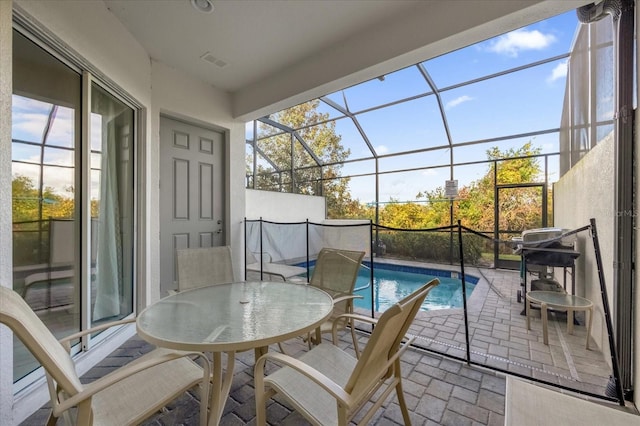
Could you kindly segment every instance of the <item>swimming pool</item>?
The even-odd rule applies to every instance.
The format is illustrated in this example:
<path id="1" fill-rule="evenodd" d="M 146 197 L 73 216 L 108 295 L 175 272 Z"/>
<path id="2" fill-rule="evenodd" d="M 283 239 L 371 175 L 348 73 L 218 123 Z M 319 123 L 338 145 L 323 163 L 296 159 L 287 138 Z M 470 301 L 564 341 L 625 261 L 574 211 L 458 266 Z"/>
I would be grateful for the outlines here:
<path id="1" fill-rule="evenodd" d="M 411 293 L 436 276 L 440 281 L 440 285 L 431 290 L 420 310 L 428 311 L 463 307 L 462 296 L 462 284 L 458 272 L 392 264 L 384 264 L 374 263 L 373 306 L 375 311 L 382 312 L 394 303 Z M 361 267 L 356 284 L 356 294 L 363 296 L 362 300 L 357 298 L 354 303 L 355 307 L 370 310 L 372 305 L 371 289 L 369 285 L 370 281 L 370 269 Z M 478 281 L 477 277 L 465 275 L 467 301 L 471 295 Z M 370 266 L 369 262 L 363 262 L 366 266 Z"/>

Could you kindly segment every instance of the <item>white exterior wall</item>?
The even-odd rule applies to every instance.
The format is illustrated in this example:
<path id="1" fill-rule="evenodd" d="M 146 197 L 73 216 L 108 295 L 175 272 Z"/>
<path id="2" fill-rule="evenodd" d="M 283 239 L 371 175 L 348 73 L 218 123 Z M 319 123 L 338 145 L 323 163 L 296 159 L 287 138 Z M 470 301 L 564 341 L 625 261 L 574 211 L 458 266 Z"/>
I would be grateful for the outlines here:
<path id="1" fill-rule="evenodd" d="M 12 285 L 12 231 L 11 186 L 5 183 L 11 181 L 11 106 L 12 84 L 12 27 L 11 20 L 12 0 L 0 1 L 0 245 L 1 249 L 0 262 L 0 286 L 8 287 Z M 12 335 L 7 327 L 0 325 L 0 425 L 10 425 L 13 421 L 12 407 L 13 403 L 13 374 L 6 374 L 12 372 L 13 366 Z"/>
<path id="2" fill-rule="evenodd" d="M 157 248 L 158 224 L 158 112 L 172 115 L 179 110 L 182 118 L 228 131 L 227 186 L 229 197 L 226 214 L 228 218 L 236 217 L 236 222 L 227 224 L 227 242 L 239 250 L 242 239 L 242 228 L 239 223 L 244 216 L 267 218 L 278 210 L 296 220 L 303 216 L 322 220 L 311 214 L 326 210 L 305 201 L 293 211 L 289 204 L 261 205 L 247 190 L 246 213 L 243 187 L 244 159 L 244 127 L 233 121 L 226 95 L 209 86 L 205 86 L 159 64 L 153 64 L 146 52 L 105 7 L 102 1 L 68 1 L 52 3 L 44 0 L 0 0 L 0 183 L 9 182 L 11 166 L 11 11 L 14 3 L 121 87 L 146 108 L 143 125 L 146 137 L 138 145 L 148 167 L 138 171 L 141 183 L 143 239 L 139 240 L 143 253 L 139 265 L 139 307 L 158 297 L 157 274 L 159 259 Z M 598 196 L 570 193 L 568 179 L 579 179 L 567 175 L 557 184 L 556 191 L 564 191 L 562 205 L 556 204 L 556 225 L 566 227 L 585 225 L 590 217 L 596 217 L 603 254 L 607 284 L 612 284 L 611 255 L 613 246 L 612 237 L 605 238 L 602 231 L 613 227 L 612 186 L 605 187 L 599 161 L 593 161 L 596 173 L 584 173 L 585 187 L 602 189 Z M 19 395 L 15 403 L 13 398 L 11 337 L 4 326 L 0 326 L 0 425 L 16 424 L 47 399 L 46 391 Z M 11 240 L 11 193 L 9 185 L 0 185 L 0 285 L 10 285 L 12 278 Z M 271 103 L 282 94 L 279 89 L 291 87 L 290 80 L 251 104 L 256 95 L 255 88 L 248 88 L 236 99 L 236 112 L 244 114 Z M 582 273 L 584 278 L 589 271 L 589 287 L 593 292 L 593 260 L 586 257 Z M 634 384 L 640 384 L 640 351 L 634 349 Z M 639 314 L 635 308 L 635 342 L 640 342 Z M 104 353 L 117 346 L 119 342 L 113 341 L 100 348 Z M 96 360 L 86 359 L 79 364 L 85 370 Z M 640 292 L 636 290 L 634 307 L 640 306 Z M 640 189 L 640 176 L 636 176 L 636 194 Z M 576 6 L 561 2 L 554 2 L 567 8 Z M 318 95 L 331 90 L 320 87 Z M 600 160 L 611 160 L 612 156 L 603 155 Z M 636 405 L 640 400 L 640 392 L 636 392 Z M 312 97 L 307 89 L 303 98 Z M 640 235 L 640 230 L 636 227 L 636 240 Z M 640 19 L 640 10 L 636 7 L 636 14 Z M 603 325 L 597 327 L 601 335 Z M 213 110 L 197 109 L 204 106 Z M 636 262 L 640 262 L 638 251 Z"/>
<path id="3" fill-rule="evenodd" d="M 613 303 L 613 285 L 614 273 L 613 266 L 615 216 L 616 212 L 614 184 L 615 178 L 613 174 L 615 161 L 613 141 L 609 140 L 597 145 L 583 160 L 559 181 L 554 188 L 554 218 L 556 226 L 567 227 L 572 223 L 580 225 L 580 219 L 595 217 L 602 253 L 603 266 L 609 302 Z M 636 407 L 640 406 L 640 393 L 637 389 L 640 385 L 640 294 L 638 290 L 637 267 L 634 273 L 633 317 L 634 331 L 632 347 L 633 369 L 632 385 L 635 389 L 634 400 Z M 639 154 L 640 146 L 640 133 L 635 130 L 634 135 L 635 171 L 634 169 L 635 189 L 634 200 L 637 210 L 633 212 L 635 223 L 635 265 L 640 265 L 640 251 L 637 246 L 640 236 L 640 227 L 638 223 L 637 197 L 640 192 Z M 601 316 L 603 308 L 599 307 L 597 316 L 594 316 L 594 328 L 593 335 L 606 356 L 606 360 L 610 358 L 604 320 Z M 581 271 L 583 278 L 578 274 L 578 282 L 586 277 L 591 292 L 598 291 L 594 285 L 598 285 L 593 256 L 586 258 L 586 268 Z M 640 63 L 636 60 L 636 99 L 640 99 L 640 86 L 637 79 L 640 74 Z M 588 192 L 577 194 L 569 191 L 576 182 L 581 183 L 573 187 L 589 188 Z M 635 5 L 636 22 L 640 22 L 640 9 Z M 640 122 L 640 113 L 636 108 L 635 123 Z M 600 299 L 599 295 L 591 295 L 585 296 L 593 300 Z M 640 46 L 636 43 L 636 57 L 640 57 Z M 561 206 L 557 201 L 563 201 Z"/>
<path id="4" fill-rule="evenodd" d="M 65 43 L 141 103 L 148 105 L 151 98 L 150 73 L 150 60 L 148 55 L 139 43 L 130 35 L 126 29 L 106 7 L 102 1 L 58 2 L 53 3 L 46 0 L 14 0 L 15 8 L 23 10 L 44 26 L 47 30 Z"/>
<path id="5" fill-rule="evenodd" d="M 298 222 L 308 220 L 311 222 L 320 223 L 326 219 L 326 201 L 324 197 L 255 190 L 246 190 L 246 219 L 260 219 L 279 222 Z"/>
<path id="6" fill-rule="evenodd" d="M 139 310 L 159 297 L 159 251 L 158 247 L 159 225 L 159 114 L 163 113 L 201 125 L 225 131 L 227 136 L 226 159 L 226 190 L 228 195 L 225 216 L 236 220 L 226 224 L 227 243 L 234 247 L 234 264 L 243 265 L 243 233 L 242 219 L 245 215 L 244 186 L 244 122 L 232 119 L 229 98 L 227 94 L 152 61 L 147 53 L 100 1 L 60 2 L 15 0 L 13 6 L 26 14 L 120 87 L 143 107 L 141 124 L 143 136 L 138 142 L 138 155 L 142 161 L 138 164 L 139 192 L 139 245 L 137 306 Z M 0 331 L 0 425 L 18 424 L 48 400 L 48 393 L 43 379 L 13 396 L 12 349 L 10 332 L 3 326 Z M 0 0 L 0 100 L 2 108 L 0 116 L 0 171 L 3 182 L 9 182 L 11 170 L 11 19 L 12 1 Z M 3 285 L 12 285 L 11 236 L 11 185 L 0 185 L 0 244 L 4 251 L 0 259 L 0 279 Z M 78 359 L 78 370 L 81 375 L 133 334 L 135 328 L 129 327 L 113 339 L 103 343 Z"/>
<path id="7" fill-rule="evenodd" d="M 613 309 L 613 268 L 615 207 L 614 202 L 614 186 L 615 182 L 614 169 L 614 150 L 613 137 L 609 136 L 595 147 L 554 185 L 554 226 L 569 229 L 574 229 L 589 225 L 591 218 L 595 218 L 606 286 L 610 308 Z M 597 267 L 590 233 L 580 232 L 577 249 L 583 254 L 576 261 L 576 289 L 577 295 L 585 297 L 595 304 L 592 335 L 598 347 L 602 349 L 606 359 L 610 359 L 608 338 L 602 305 Z M 585 188 L 578 193 L 574 188 Z"/>
<path id="8" fill-rule="evenodd" d="M 159 126 L 160 114 L 164 114 L 206 127 L 210 127 L 226 132 L 226 159 L 225 163 L 227 203 L 225 210 L 225 223 L 226 243 L 231 246 L 234 262 L 235 276 L 242 276 L 241 267 L 244 263 L 244 242 L 245 190 L 244 186 L 245 156 L 245 123 L 231 118 L 230 97 L 225 93 L 199 81 L 190 78 L 173 69 L 154 61 L 152 65 L 152 110 L 150 115 L 152 124 L 151 145 L 149 162 L 150 166 L 150 181 L 154 183 L 154 190 L 150 192 L 149 206 L 152 212 L 157 212 L 151 218 L 152 225 L 151 266 L 151 283 L 159 283 L 159 243 L 158 239 L 159 203 L 159 193 L 157 189 L 159 178 Z M 151 289 L 153 300 L 159 299 L 159 286 L 153 284 Z"/>

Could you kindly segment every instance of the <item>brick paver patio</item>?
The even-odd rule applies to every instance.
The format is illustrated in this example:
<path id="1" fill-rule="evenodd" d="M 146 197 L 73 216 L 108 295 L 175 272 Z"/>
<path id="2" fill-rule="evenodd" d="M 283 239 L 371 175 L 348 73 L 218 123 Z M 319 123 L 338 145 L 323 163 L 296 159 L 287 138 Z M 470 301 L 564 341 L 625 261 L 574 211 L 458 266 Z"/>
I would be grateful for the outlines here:
<path id="1" fill-rule="evenodd" d="M 505 379 L 494 372 L 468 366 L 462 363 L 410 349 L 403 359 L 403 370 L 405 395 L 414 425 L 503 425 Z M 255 401 L 253 385 L 253 351 L 237 353 L 234 380 L 221 425 L 236 425 L 255 424 Z M 167 407 L 165 411 L 148 420 L 145 425 L 198 425 L 199 400 L 197 392 L 189 392 Z M 151 349 L 150 345 L 135 336 L 82 377 L 83 381 L 90 381 L 103 375 Z M 307 424 L 303 418 L 280 401 L 271 400 L 267 410 L 268 422 L 275 425 L 300 425 Z M 380 425 L 402 424 L 402 418 L 396 397 L 390 397 L 374 418 L 373 424 Z M 45 406 L 28 418 L 22 425 L 44 425 L 49 410 Z M 294 355 L 307 349 L 301 340 L 285 343 L 285 352 Z M 345 347 L 351 342 L 346 335 L 340 344 Z"/>
<path id="2" fill-rule="evenodd" d="M 502 425 L 504 420 L 505 392 L 504 372 L 530 377 L 604 396 L 610 371 L 601 350 L 594 344 L 589 351 L 584 346 L 586 335 L 585 327 L 577 324 L 574 335 L 566 334 L 566 317 L 559 313 L 550 317 L 548 346 L 543 344 L 540 317 L 533 318 L 531 331 L 526 330 L 526 318 L 522 315 L 523 305 L 515 300 L 519 285 L 519 273 L 512 271 L 468 268 L 466 272 L 481 278 L 468 302 L 469 353 L 473 362 L 471 366 L 463 361 L 466 356 L 466 340 L 463 310 L 420 312 L 409 333 L 418 337 L 416 343 L 428 350 L 411 349 L 403 357 L 404 388 L 414 425 Z M 253 351 L 237 354 L 233 385 L 222 421 L 223 425 L 255 424 L 255 402 L 253 386 Z M 197 394 L 188 393 L 146 423 L 151 425 L 198 424 L 199 403 Z M 82 379 L 88 381 L 100 376 L 151 349 L 150 345 L 135 336 L 87 373 Z M 268 422 L 274 425 L 291 425 L 306 424 L 305 420 L 280 400 L 270 402 L 268 409 Z M 391 397 L 376 414 L 373 424 L 380 425 L 403 424 L 396 398 Z M 308 349 L 301 339 L 285 342 L 285 351 L 294 356 Z M 45 406 L 25 421 L 23 425 L 44 424 L 48 411 Z M 351 339 L 344 335 L 340 342 L 341 347 L 351 351 Z M 361 345 L 366 344 L 367 335 L 362 332 Z"/>

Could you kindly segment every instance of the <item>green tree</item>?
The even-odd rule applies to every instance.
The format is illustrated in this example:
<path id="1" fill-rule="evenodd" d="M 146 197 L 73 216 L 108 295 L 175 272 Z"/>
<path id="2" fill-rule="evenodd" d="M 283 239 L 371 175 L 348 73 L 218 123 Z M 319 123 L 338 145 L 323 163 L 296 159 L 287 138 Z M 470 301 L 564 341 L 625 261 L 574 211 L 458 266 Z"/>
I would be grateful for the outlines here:
<path id="1" fill-rule="evenodd" d="M 271 116 L 272 120 L 290 128 L 301 128 L 294 133 L 282 131 L 259 121 L 257 147 L 260 152 L 257 163 L 255 187 L 257 189 L 313 195 L 324 195 L 327 199 L 328 218 L 340 218 L 357 216 L 364 213 L 359 202 L 352 199 L 349 189 L 349 178 L 341 178 L 342 162 L 349 157 L 350 151 L 341 145 L 341 136 L 336 133 L 334 121 L 328 121 L 329 115 L 316 111 L 320 101 L 316 99 L 279 112 Z M 305 142 L 311 151 L 325 166 L 321 168 L 300 140 Z M 251 172 L 253 161 L 252 155 L 247 155 L 247 175 Z"/>
<path id="2" fill-rule="evenodd" d="M 531 140 L 518 149 L 511 148 L 502 152 L 497 146 L 485 151 L 490 162 L 486 173 L 478 180 L 459 189 L 457 200 L 453 202 L 453 214 L 454 220 L 460 219 L 463 225 L 482 231 L 492 231 L 494 226 L 494 195 L 496 180 L 498 185 L 509 184 L 531 183 L 540 181 L 542 171 L 540 163 L 536 155 L 540 154 L 541 148 L 534 147 Z M 500 229 L 510 229 L 519 230 L 537 226 L 540 224 L 541 196 L 539 188 L 520 188 L 516 191 L 504 191 L 500 203 L 501 220 Z M 431 227 L 450 225 L 450 202 L 445 201 L 443 186 L 433 190 L 418 194 L 418 198 L 426 198 L 429 202 L 428 222 Z"/>
<path id="3" fill-rule="evenodd" d="M 428 220 L 428 207 L 417 203 L 401 203 L 396 200 L 392 199 L 390 203 L 384 205 L 380 212 L 379 223 L 385 226 L 402 229 L 417 229 L 429 227 Z"/>
<path id="4" fill-rule="evenodd" d="M 426 207 L 426 228 L 432 228 L 450 225 L 450 212 L 451 204 L 449 199 L 445 195 L 445 191 L 444 187 L 439 187 L 432 191 L 422 192 L 417 194 L 416 198 L 419 199 L 425 198 L 428 203 Z"/>
<path id="5" fill-rule="evenodd" d="M 530 140 L 520 148 L 500 151 L 498 147 L 494 147 L 487 151 L 488 160 L 497 160 L 491 162 L 487 172 L 480 180 L 471 185 L 470 190 L 465 200 L 459 203 L 459 217 L 467 222 L 469 227 L 481 230 L 492 230 L 494 222 L 494 207 L 495 175 L 498 185 L 528 183 L 539 182 L 542 178 L 542 171 L 539 160 L 536 156 L 541 153 L 541 148 L 535 147 Z M 508 229 L 519 230 L 539 226 L 541 209 L 541 195 L 537 188 L 520 188 L 516 190 L 501 190 L 500 206 L 500 229 Z"/>
<path id="6" fill-rule="evenodd" d="M 13 195 L 12 202 L 12 206 L 13 222 L 21 222 L 33 220 L 38 220 L 39 216 L 40 195 L 38 190 L 34 186 L 32 179 L 25 176 L 18 175 L 12 179 L 12 191 Z"/>
<path id="7" fill-rule="evenodd" d="M 50 187 L 44 187 L 41 197 L 39 189 L 35 185 L 32 178 L 21 175 L 16 175 L 12 180 L 12 206 L 13 222 L 16 223 L 52 218 L 74 218 L 74 205 L 73 188 L 66 188 L 71 196 L 64 196 L 56 193 L 54 189 Z"/>

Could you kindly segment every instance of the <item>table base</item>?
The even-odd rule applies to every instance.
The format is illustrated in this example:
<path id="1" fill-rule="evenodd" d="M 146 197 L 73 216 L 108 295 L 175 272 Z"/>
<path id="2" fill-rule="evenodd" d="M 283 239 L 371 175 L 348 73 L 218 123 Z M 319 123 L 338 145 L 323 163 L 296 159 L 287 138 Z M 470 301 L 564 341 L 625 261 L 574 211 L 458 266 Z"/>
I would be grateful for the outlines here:
<path id="1" fill-rule="evenodd" d="M 561 310 L 567 312 L 567 330 L 568 334 L 573 334 L 574 327 L 574 311 L 588 311 L 588 320 L 586 342 L 586 349 L 589 350 L 589 342 L 592 324 L 593 311 L 592 306 L 586 308 L 578 307 L 571 307 L 551 305 L 554 310 Z M 541 316 L 543 329 L 543 343 L 548 346 L 548 304 L 543 302 L 533 302 L 540 305 Z M 530 330 L 530 324 L 531 304 L 532 302 L 527 295 L 525 303 L 526 317 L 527 330 Z"/>

